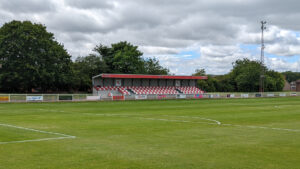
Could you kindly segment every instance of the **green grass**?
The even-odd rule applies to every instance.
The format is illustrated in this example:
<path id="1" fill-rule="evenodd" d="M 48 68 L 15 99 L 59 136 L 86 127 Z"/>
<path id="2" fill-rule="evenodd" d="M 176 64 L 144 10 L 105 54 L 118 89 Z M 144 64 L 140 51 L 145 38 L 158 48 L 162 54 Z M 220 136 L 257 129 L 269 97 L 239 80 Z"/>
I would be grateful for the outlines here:
<path id="1" fill-rule="evenodd" d="M 300 98 L 292 98 L 229 99 L 195 100 L 132 101 L 118 102 L 87 102 L 65 103 L 22 103 L 0 104 L 0 123 L 13 125 L 45 131 L 62 133 L 77 137 L 73 139 L 67 139 L 20 143 L 0 144 L 0 169 L 33 169 L 37 168 L 48 169 L 99 169 L 133 169 L 150 168 L 154 169 L 163 168 L 175 169 L 192 168 L 231 169 L 245 168 L 254 169 L 258 168 L 265 169 L 287 169 L 300 168 Z M 6 142 L 59 137 L 56 135 L 37 132 L 4 126 L 0 126 L 0 142 Z M 221 121 L 221 125 L 201 118 L 206 118 Z M 278 130 L 271 128 L 292 129 L 294 131 Z M 248 127 L 250 126 L 262 126 L 267 128 Z"/>

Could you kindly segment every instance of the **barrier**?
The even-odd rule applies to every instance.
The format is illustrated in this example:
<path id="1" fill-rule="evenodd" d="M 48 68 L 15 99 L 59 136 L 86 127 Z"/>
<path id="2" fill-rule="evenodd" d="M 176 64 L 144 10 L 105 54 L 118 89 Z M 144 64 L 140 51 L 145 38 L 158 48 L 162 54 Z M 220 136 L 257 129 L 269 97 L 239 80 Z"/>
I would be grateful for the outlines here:
<path id="1" fill-rule="evenodd" d="M 215 93 L 195 94 L 197 95 L 191 94 L 182 94 L 162 95 L 158 95 L 154 94 L 150 95 L 128 95 L 122 96 L 124 95 L 106 96 L 107 95 L 99 96 L 93 96 L 90 94 L 0 94 L 0 103 L 11 102 L 48 102 L 71 101 L 92 101 L 90 100 L 98 101 L 127 100 L 150 100 L 173 99 L 207 99 L 230 98 L 247 98 L 270 97 L 293 97 L 300 96 L 300 92 L 276 92 L 268 93 L 266 92 L 262 94 L 260 93 Z"/>

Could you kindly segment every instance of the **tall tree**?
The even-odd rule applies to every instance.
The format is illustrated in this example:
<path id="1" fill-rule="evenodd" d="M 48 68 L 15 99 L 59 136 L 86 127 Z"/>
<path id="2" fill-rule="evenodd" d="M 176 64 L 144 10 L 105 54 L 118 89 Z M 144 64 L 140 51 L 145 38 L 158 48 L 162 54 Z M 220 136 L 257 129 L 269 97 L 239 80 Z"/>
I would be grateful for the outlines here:
<path id="1" fill-rule="evenodd" d="M 156 58 L 149 58 L 145 60 L 145 70 L 147 74 L 158 75 L 165 75 L 169 74 L 169 69 L 162 67 L 159 62 Z"/>
<path id="2" fill-rule="evenodd" d="M 241 91 L 254 92 L 258 91 L 259 87 L 259 79 L 260 75 L 261 65 L 259 62 L 248 60 L 250 59 L 245 59 L 241 60 L 237 60 L 233 65 L 233 69 L 230 73 L 230 76 L 236 87 L 236 91 L 243 92 Z M 267 70 L 267 68 L 263 68 L 266 70 Z"/>
<path id="3" fill-rule="evenodd" d="M 107 71 L 107 65 L 103 62 L 101 57 L 93 54 L 91 54 L 85 57 L 78 57 L 75 61 L 73 65 L 74 76 L 74 80 L 73 84 L 75 89 L 83 91 L 88 91 L 92 86 L 92 77 L 96 75 Z"/>
<path id="4" fill-rule="evenodd" d="M 71 57 L 67 52 L 62 45 L 55 41 L 54 36 L 52 33 L 47 32 L 46 27 L 40 24 L 34 24 L 29 21 L 13 21 L 5 24 L 0 29 L 0 63 L 2 66 L 0 70 L 0 88 L 2 91 L 15 92 L 29 92 L 33 88 L 39 88 L 43 90 L 65 90 L 70 88 L 72 76 L 71 67 Z"/>
<path id="5" fill-rule="evenodd" d="M 102 45 L 96 46 L 94 50 L 95 52 L 99 53 L 108 67 L 108 71 L 112 73 L 122 73 L 135 74 L 139 74 L 146 73 L 144 60 L 142 57 L 143 53 L 142 52 L 138 50 L 138 46 L 135 46 L 125 41 L 113 44 L 109 47 Z"/>
<path id="6" fill-rule="evenodd" d="M 236 91 L 243 92 L 257 92 L 259 89 L 259 85 L 260 71 L 262 66 L 260 62 L 256 61 L 252 61 L 248 59 L 244 59 L 242 60 L 237 60 L 233 65 L 233 69 L 229 74 L 236 87 Z M 270 70 L 265 66 L 263 66 L 265 71 L 265 91 L 281 91 L 283 88 L 284 84 L 284 80 L 283 76 L 279 73 L 272 70 Z"/>
<path id="7" fill-rule="evenodd" d="M 270 80 L 266 80 L 267 84 L 266 82 L 266 87 L 267 91 L 282 91 L 283 88 L 285 83 L 284 78 L 284 76 L 280 73 L 273 70 L 268 70 L 266 73 L 266 77 Z"/>
<path id="8" fill-rule="evenodd" d="M 248 59 L 243 59 L 241 60 L 236 60 L 233 64 L 233 68 L 228 74 L 216 76 L 207 75 L 208 79 L 204 81 L 202 80 L 198 81 L 198 86 L 202 89 L 208 92 L 213 92 L 217 91 L 222 92 L 257 92 L 259 89 L 259 80 L 261 67 L 261 63 L 257 61 L 252 61 Z M 279 73 L 272 70 L 268 70 L 264 65 L 264 70 L 266 71 L 265 76 L 265 91 L 282 91 L 284 84 L 284 80 L 283 76 Z M 197 69 L 195 75 L 206 75 L 205 70 L 203 69 Z"/>

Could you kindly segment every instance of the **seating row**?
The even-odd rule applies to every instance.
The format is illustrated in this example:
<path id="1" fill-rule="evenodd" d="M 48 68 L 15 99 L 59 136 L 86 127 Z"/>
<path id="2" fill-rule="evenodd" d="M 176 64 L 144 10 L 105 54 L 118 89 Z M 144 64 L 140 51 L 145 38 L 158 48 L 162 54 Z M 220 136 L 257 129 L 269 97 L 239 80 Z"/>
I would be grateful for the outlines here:
<path id="1" fill-rule="evenodd" d="M 124 86 L 120 87 L 112 86 L 108 86 L 104 87 L 95 87 L 96 90 L 102 91 L 111 90 L 118 91 L 124 95 L 130 95 L 130 91 L 136 94 L 142 95 L 143 94 L 147 95 L 152 94 L 182 94 L 180 93 L 187 94 L 200 94 L 204 93 L 203 91 L 196 87 L 172 87 L 168 86 L 164 87 L 152 86 Z"/>

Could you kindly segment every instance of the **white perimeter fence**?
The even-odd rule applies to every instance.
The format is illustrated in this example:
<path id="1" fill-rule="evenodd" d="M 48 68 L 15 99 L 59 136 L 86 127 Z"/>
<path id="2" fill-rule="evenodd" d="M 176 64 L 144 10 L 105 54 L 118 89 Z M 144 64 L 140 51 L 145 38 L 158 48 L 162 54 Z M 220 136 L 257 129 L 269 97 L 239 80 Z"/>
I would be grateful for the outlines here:
<path id="1" fill-rule="evenodd" d="M 105 95 L 101 96 L 94 96 L 91 94 L 0 94 L 0 103 L 3 102 L 43 102 L 78 101 L 101 101 L 124 100 L 152 100 L 175 99 L 198 99 L 209 98 L 213 99 L 222 98 L 252 98 L 265 97 L 263 98 L 272 97 L 293 97 L 300 96 L 300 92 L 266 92 L 262 94 L 258 93 L 211 93 L 199 94 L 193 95 L 189 94 L 163 95 L 165 94 L 157 95 L 131 95 L 121 96 L 123 95 L 109 96 Z"/>

